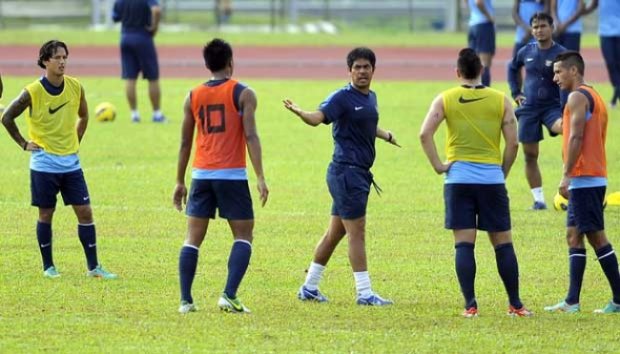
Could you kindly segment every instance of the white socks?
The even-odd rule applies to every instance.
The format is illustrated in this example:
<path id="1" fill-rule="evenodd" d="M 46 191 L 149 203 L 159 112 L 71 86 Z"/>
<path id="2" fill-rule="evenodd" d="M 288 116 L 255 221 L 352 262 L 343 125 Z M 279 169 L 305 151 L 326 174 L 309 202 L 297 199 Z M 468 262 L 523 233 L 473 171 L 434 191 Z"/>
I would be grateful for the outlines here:
<path id="1" fill-rule="evenodd" d="M 536 202 L 545 203 L 544 192 L 543 194 L 543 189 L 542 187 L 538 187 L 536 188 L 532 188 L 531 190 L 533 197 Z"/>
<path id="2" fill-rule="evenodd" d="M 304 285 L 307 289 L 313 291 L 318 289 L 318 285 L 322 277 L 322 275 L 326 267 L 315 262 L 311 262 Z"/>
<path id="3" fill-rule="evenodd" d="M 138 110 L 131 110 L 131 118 L 134 119 L 139 119 L 140 117 Z"/>
<path id="4" fill-rule="evenodd" d="M 363 272 L 354 272 L 353 274 L 355 279 L 356 287 L 356 291 L 358 296 L 365 297 L 372 295 L 371 282 L 369 277 L 368 270 Z"/>

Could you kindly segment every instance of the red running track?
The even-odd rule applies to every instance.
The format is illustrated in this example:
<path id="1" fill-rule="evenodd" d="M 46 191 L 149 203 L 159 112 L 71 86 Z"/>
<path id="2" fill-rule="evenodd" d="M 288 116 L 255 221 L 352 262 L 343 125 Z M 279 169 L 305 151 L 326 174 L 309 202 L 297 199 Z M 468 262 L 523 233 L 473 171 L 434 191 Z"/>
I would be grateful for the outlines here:
<path id="1" fill-rule="evenodd" d="M 351 47 L 282 47 L 244 46 L 235 48 L 235 76 L 241 78 L 300 79 L 342 79 L 347 77 L 347 70 L 345 58 Z M 455 79 L 455 63 L 458 48 L 427 48 L 375 47 L 377 62 L 376 79 L 405 81 L 422 80 L 448 80 Z M 113 76 L 120 77 L 120 58 L 118 46 L 76 46 L 70 48 L 70 58 L 67 73 L 76 76 Z M 209 76 L 202 59 L 202 48 L 198 46 L 159 46 L 158 51 L 162 78 L 202 78 Z M 0 46 L 0 72 L 4 75 L 37 76 L 42 73 L 36 64 L 39 48 L 35 46 Z M 586 79 L 591 82 L 607 82 L 608 78 L 603 59 L 599 49 L 584 49 L 582 53 L 586 61 Z M 511 55 L 511 49 L 501 48 L 495 57 L 492 72 L 493 80 L 506 81 L 506 65 Z"/>

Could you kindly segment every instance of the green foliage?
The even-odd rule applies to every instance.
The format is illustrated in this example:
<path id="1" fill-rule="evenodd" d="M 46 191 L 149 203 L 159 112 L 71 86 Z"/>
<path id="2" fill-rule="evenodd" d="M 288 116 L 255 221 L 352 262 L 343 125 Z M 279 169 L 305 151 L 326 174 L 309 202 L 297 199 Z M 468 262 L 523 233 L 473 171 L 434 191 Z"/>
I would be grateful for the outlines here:
<path id="1" fill-rule="evenodd" d="M 295 297 L 314 247 L 328 223 L 330 202 L 324 179 L 332 148 L 329 126 L 307 127 L 282 107 L 281 98 L 289 97 L 310 110 L 333 90 L 346 82 L 346 76 L 337 81 L 248 81 L 259 96 L 258 126 L 263 146 L 265 171 L 271 194 L 265 209 L 255 204 L 256 222 L 253 258 L 239 295 L 254 314 L 247 316 L 223 315 L 215 305 L 224 284 L 231 237 L 225 221 L 213 220 L 201 254 L 193 295 L 200 311 L 183 317 L 176 312 L 178 303 L 177 257 L 186 232 L 185 217 L 171 208 L 171 194 L 174 187 L 183 98 L 190 88 L 202 81 L 163 79 L 164 111 L 172 123 L 163 125 L 150 124 L 145 82 L 139 84 L 142 124 L 130 124 L 121 80 L 113 78 L 83 78 L 91 110 L 102 100 L 116 104 L 119 115 L 112 124 L 91 121 L 79 153 L 91 194 L 99 238 L 99 254 L 102 265 L 121 276 L 118 281 L 102 281 L 86 278 L 84 257 L 76 233 L 76 220 L 70 208 L 59 205 L 54 220 L 54 255 L 62 277 L 55 280 L 43 279 L 35 234 L 36 209 L 30 207 L 28 157 L 5 133 L 0 140 L 3 162 L 0 195 L 0 352 L 499 352 L 618 352 L 617 330 L 620 316 L 596 316 L 590 312 L 609 301 L 610 289 L 590 249 L 582 299 L 582 313 L 575 316 L 542 313 L 542 307 L 563 298 L 567 285 L 567 262 L 563 228 L 565 212 L 527 212 L 531 198 L 524 175 L 521 154 L 508 180 L 515 245 L 520 262 L 522 300 L 537 314 L 533 319 L 513 319 L 506 316 L 506 298 L 495 264 L 493 250 L 483 234 L 477 246 L 477 292 L 482 317 L 474 320 L 460 319 L 462 301 L 453 268 L 453 243 L 451 233 L 443 228 L 442 178 L 433 172 L 420 147 L 417 134 L 428 105 L 436 94 L 455 82 L 414 83 L 377 82 L 372 85 L 379 97 L 382 127 L 391 129 L 403 146 L 401 150 L 378 140 L 374 175 L 384 191 L 381 197 L 372 192 L 368 209 L 367 245 L 373 288 L 396 302 L 392 308 L 362 308 L 354 305 L 354 281 L 348 264 L 346 243 L 340 246 L 330 263 L 321 287 L 332 302 L 320 305 L 300 303 Z M 541 145 L 541 167 L 549 203 L 561 175 L 560 139 L 545 139 Z M 608 147 L 610 192 L 620 189 L 620 142 L 614 137 L 619 128 L 620 112 L 614 109 L 610 116 Z M 619 207 L 607 207 L 606 216 L 608 237 L 619 246 Z M 4 77 L 4 105 L 32 79 Z M 443 131 L 438 131 L 437 144 L 442 152 Z M 610 95 L 608 86 L 600 86 L 605 98 Z M 252 191 L 256 197 L 253 174 L 250 167 Z M 24 118 L 19 117 L 20 128 L 25 132 Z"/>
<path id="2" fill-rule="evenodd" d="M 340 28 L 340 33 L 333 35 L 323 33 L 315 34 L 301 33 L 297 34 L 287 33 L 277 30 L 273 33 L 247 32 L 236 33 L 232 32 L 220 32 L 216 30 L 202 31 L 163 27 L 156 37 L 156 43 L 160 45 L 202 45 L 215 36 L 225 38 L 236 46 L 247 45 L 272 45 L 276 46 L 303 45 L 319 46 L 332 45 L 352 46 L 356 45 L 377 46 L 420 47 L 443 47 L 447 46 L 459 48 L 466 44 L 466 33 L 423 32 L 409 32 L 403 29 L 398 30 L 391 27 L 383 29 L 352 28 L 344 27 Z M 3 29 L 0 33 L 0 42 L 4 45 L 22 45 L 27 44 L 40 45 L 51 38 L 57 38 L 67 42 L 70 46 L 83 45 L 118 45 L 119 37 L 119 30 L 98 31 L 79 29 L 69 29 L 62 27 L 52 27 L 41 29 Z M 498 46 L 512 48 L 514 41 L 514 32 L 499 32 L 497 39 Z M 592 33 L 582 35 L 582 48 L 599 47 L 599 37 Z"/>

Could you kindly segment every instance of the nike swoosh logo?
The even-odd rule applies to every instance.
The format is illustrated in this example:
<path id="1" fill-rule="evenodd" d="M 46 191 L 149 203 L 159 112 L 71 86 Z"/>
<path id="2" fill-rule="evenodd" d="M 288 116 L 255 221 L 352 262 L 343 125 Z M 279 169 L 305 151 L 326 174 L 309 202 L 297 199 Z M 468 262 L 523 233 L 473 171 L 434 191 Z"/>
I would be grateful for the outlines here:
<path id="1" fill-rule="evenodd" d="M 40 244 L 40 247 L 43 248 L 49 247 L 51 244 L 52 243 L 48 243 L 46 244 Z"/>
<path id="2" fill-rule="evenodd" d="M 95 244 L 90 244 L 89 242 L 88 247 L 91 248 L 92 248 L 96 246 L 96 242 Z"/>
<path id="3" fill-rule="evenodd" d="M 48 110 L 49 114 L 54 114 L 63 107 L 70 102 L 68 101 L 55 108 L 49 107 Z"/>
<path id="4" fill-rule="evenodd" d="M 533 61 L 535 59 L 531 58 L 527 58 L 526 61 L 527 62 Z"/>
<path id="5" fill-rule="evenodd" d="M 459 102 L 463 104 L 474 102 L 485 99 L 486 97 L 487 96 L 479 98 L 467 99 L 462 96 L 459 97 Z"/>
<path id="6" fill-rule="evenodd" d="M 360 110 L 364 108 L 363 106 L 358 106 L 360 107 L 357 106 L 353 108 L 356 110 L 354 111 L 356 111 Z"/>

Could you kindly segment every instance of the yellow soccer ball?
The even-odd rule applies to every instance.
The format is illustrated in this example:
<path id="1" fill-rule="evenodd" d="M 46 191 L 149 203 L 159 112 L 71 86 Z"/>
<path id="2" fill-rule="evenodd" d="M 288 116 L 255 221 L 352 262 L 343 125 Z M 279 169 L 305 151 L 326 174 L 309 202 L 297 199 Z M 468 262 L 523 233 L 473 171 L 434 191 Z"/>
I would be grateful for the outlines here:
<path id="1" fill-rule="evenodd" d="M 554 196 L 554 209 L 560 211 L 566 211 L 568 208 L 568 200 L 558 193 Z"/>
<path id="2" fill-rule="evenodd" d="M 115 120 L 117 112 L 116 111 L 116 107 L 112 104 L 108 102 L 104 102 L 97 105 L 95 109 L 95 119 L 100 122 L 110 122 Z"/>

